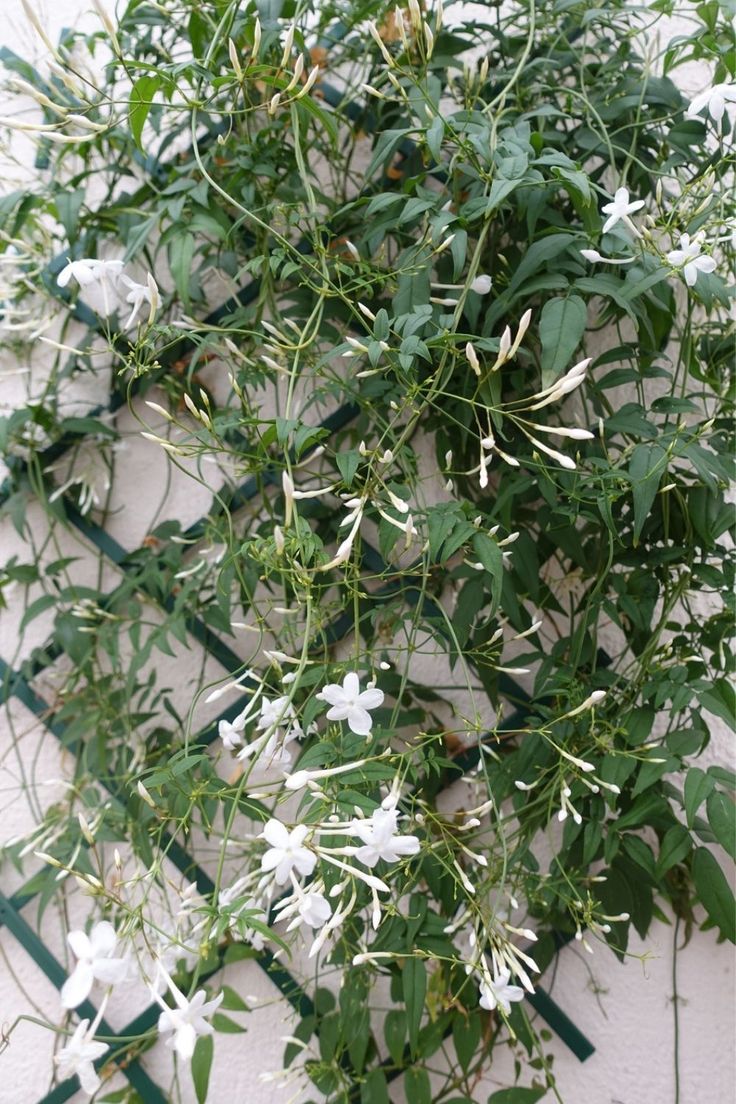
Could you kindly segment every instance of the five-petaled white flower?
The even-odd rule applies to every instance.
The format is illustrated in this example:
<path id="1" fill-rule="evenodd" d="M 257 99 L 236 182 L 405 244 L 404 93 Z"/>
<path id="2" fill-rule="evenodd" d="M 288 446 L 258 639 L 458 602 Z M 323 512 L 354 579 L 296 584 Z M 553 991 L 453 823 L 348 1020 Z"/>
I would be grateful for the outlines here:
<path id="1" fill-rule="evenodd" d="M 686 117 L 691 118 L 697 116 L 705 107 L 716 124 L 723 118 L 727 102 L 736 103 L 736 82 L 716 83 L 693 98 L 686 111 Z"/>
<path id="2" fill-rule="evenodd" d="M 160 1034 L 172 1033 L 170 1038 L 166 1040 L 166 1045 L 173 1049 L 185 1061 L 189 1061 L 193 1054 L 197 1038 L 202 1035 L 209 1035 L 213 1033 L 213 1028 L 205 1019 L 214 1013 L 224 998 L 223 991 L 214 1000 L 206 1001 L 206 994 L 204 990 L 198 990 L 190 1000 L 180 991 L 166 971 L 159 964 L 159 970 L 174 998 L 175 1007 L 168 1007 L 155 988 L 151 990 L 153 997 L 163 1010 L 159 1016 L 158 1029 Z"/>
<path id="3" fill-rule="evenodd" d="M 629 216 L 644 206 L 644 200 L 631 201 L 628 189 L 620 186 L 615 192 L 613 201 L 602 206 L 601 211 L 608 216 L 602 228 L 602 233 L 606 233 L 614 227 L 621 220 L 638 235 L 639 233 Z"/>
<path id="4" fill-rule="evenodd" d="M 480 981 L 480 1007 L 492 1012 L 497 1006 L 508 1015 L 511 1010 L 511 1002 L 521 1001 L 524 997 L 524 990 L 517 986 L 509 984 L 510 978 L 510 970 L 504 969 L 494 977 L 482 977 Z"/>
<path id="5" fill-rule="evenodd" d="M 369 688 L 361 693 L 358 675 L 351 671 L 345 677 L 342 684 L 327 684 L 317 696 L 331 706 L 326 715 L 328 720 L 346 720 L 351 731 L 358 735 L 370 736 L 372 721 L 369 711 L 381 706 L 384 699 L 384 693 L 376 688 Z"/>
<path id="6" fill-rule="evenodd" d="M 94 1094 L 102 1083 L 93 1064 L 109 1050 L 109 1045 L 94 1041 L 95 1026 L 89 1031 L 90 1020 L 85 1019 L 80 1021 L 68 1043 L 54 1057 L 60 1080 L 65 1080 L 76 1075 L 79 1079 L 82 1090 L 90 1095 Z"/>
<path id="7" fill-rule="evenodd" d="M 272 818 L 265 824 L 261 837 L 271 846 L 261 858 L 261 868 L 265 873 L 274 869 L 276 884 L 283 885 L 288 881 L 292 868 L 302 875 L 311 875 L 317 860 L 315 854 L 302 845 L 309 831 L 308 825 L 298 825 L 290 831 L 278 819 Z"/>
<path id="8" fill-rule="evenodd" d="M 416 854 L 421 847 L 418 838 L 412 835 L 402 836 L 398 834 L 398 815 L 395 808 L 380 808 L 375 810 L 371 817 L 363 820 L 354 819 L 351 824 L 350 832 L 363 841 L 364 846 L 357 848 L 355 852 L 356 858 L 372 869 L 381 860 L 392 863 L 397 861 L 402 857 Z"/>
<path id="9" fill-rule="evenodd" d="M 92 930 L 89 936 L 83 931 L 79 930 L 70 931 L 67 937 L 69 945 L 78 960 L 75 969 L 63 985 L 61 992 L 62 1007 L 69 1009 L 75 1008 L 87 998 L 96 979 L 112 986 L 127 977 L 128 963 L 125 958 L 113 957 L 117 942 L 117 938 L 113 925 L 106 921 L 100 921 Z"/>
<path id="10" fill-rule="evenodd" d="M 707 273 L 713 272 L 716 267 L 716 262 L 712 257 L 701 254 L 705 236 L 703 232 L 699 232 L 691 241 L 689 234 L 682 234 L 679 241 L 679 247 L 666 253 L 666 259 L 673 267 L 682 268 L 684 279 L 689 287 L 694 286 L 700 272 Z"/>

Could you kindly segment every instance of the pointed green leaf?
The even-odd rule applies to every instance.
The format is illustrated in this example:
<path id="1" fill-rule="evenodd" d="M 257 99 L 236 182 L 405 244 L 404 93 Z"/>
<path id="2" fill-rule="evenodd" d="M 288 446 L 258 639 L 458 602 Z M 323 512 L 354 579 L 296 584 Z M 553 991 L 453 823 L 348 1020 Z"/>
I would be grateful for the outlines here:
<path id="1" fill-rule="evenodd" d="M 198 1038 L 191 1061 L 191 1071 L 196 1097 L 198 1104 L 205 1104 L 207 1096 L 214 1051 L 214 1043 L 212 1035 L 205 1035 Z"/>
<path id="2" fill-rule="evenodd" d="M 699 897 L 709 917 L 729 941 L 736 944 L 736 905 L 732 890 L 722 870 L 714 856 L 705 847 L 696 848 L 693 859 L 692 868 L 693 880 Z"/>
<path id="3" fill-rule="evenodd" d="M 667 464 L 667 454 L 665 449 L 656 442 L 638 444 L 633 451 L 629 465 L 628 473 L 632 483 L 634 507 L 634 531 L 633 542 L 636 546 L 650 511 Z"/>
<path id="4" fill-rule="evenodd" d="M 132 86 L 129 103 L 129 123 L 132 136 L 137 146 L 142 150 L 142 131 L 153 104 L 153 98 L 161 85 L 161 79 L 157 75 L 145 74 L 137 79 Z"/>
<path id="5" fill-rule="evenodd" d="M 403 993 L 408 1022 L 409 1043 L 412 1055 L 416 1055 L 418 1044 L 419 1033 L 424 1007 L 427 983 L 425 962 L 421 959 L 412 957 L 406 960 L 402 973 Z"/>
<path id="6" fill-rule="evenodd" d="M 539 333 L 542 346 L 542 385 L 547 388 L 565 371 L 582 339 L 587 324 L 587 310 L 585 302 L 578 296 L 572 295 L 566 298 L 555 298 L 547 301 L 542 309 L 539 326 Z"/>
<path id="7" fill-rule="evenodd" d="M 721 791 L 715 790 L 707 798 L 706 806 L 709 825 L 718 841 L 735 862 L 736 860 L 736 806 L 732 798 Z"/>

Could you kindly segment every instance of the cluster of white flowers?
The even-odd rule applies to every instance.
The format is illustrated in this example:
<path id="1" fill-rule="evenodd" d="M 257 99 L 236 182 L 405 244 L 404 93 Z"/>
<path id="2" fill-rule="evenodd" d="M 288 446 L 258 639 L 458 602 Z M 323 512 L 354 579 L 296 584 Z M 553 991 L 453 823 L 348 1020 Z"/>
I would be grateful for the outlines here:
<path id="1" fill-rule="evenodd" d="M 148 272 L 145 284 L 137 282 L 123 272 L 123 262 L 119 260 L 100 260 L 93 258 L 82 258 L 74 260 L 69 259 L 57 276 L 58 287 L 66 288 L 73 279 L 81 289 L 98 283 L 102 288 L 105 299 L 106 313 L 110 313 L 110 304 L 107 296 L 110 289 L 117 292 L 131 308 L 130 314 L 122 325 L 122 330 L 127 330 L 136 320 L 145 303 L 148 307 L 147 325 L 151 325 L 160 304 L 159 290 L 152 275 Z M 126 292 L 118 292 L 121 283 Z"/>
<path id="2" fill-rule="evenodd" d="M 665 253 L 665 260 L 675 270 L 681 272 L 688 287 L 694 287 L 699 275 L 713 273 L 717 267 L 714 257 L 702 252 L 706 243 L 705 231 L 700 231 L 691 238 L 690 233 L 681 233 L 676 247 Z M 627 226 L 637 238 L 642 239 L 642 234 L 630 216 L 644 206 L 644 200 L 631 200 L 627 187 L 621 187 L 616 190 L 613 201 L 602 206 L 601 211 L 608 216 L 602 227 L 602 234 L 608 233 L 620 222 Z M 688 114 L 695 114 L 710 102 L 713 118 L 720 120 L 726 99 L 736 100 L 736 84 L 716 86 L 695 99 L 691 105 Z M 637 261 L 637 255 L 621 258 L 606 257 L 594 249 L 583 249 L 579 252 L 588 262 L 615 265 L 626 265 Z M 713 104 L 715 109 L 718 114 L 713 114 Z"/>
<path id="3" fill-rule="evenodd" d="M 355 879 L 371 889 L 373 926 L 379 927 L 381 912 L 378 894 L 390 892 L 385 882 L 344 859 L 354 859 L 371 871 L 381 861 L 392 865 L 419 852 L 420 842 L 416 836 L 400 833 L 397 807 L 398 793 L 395 787 L 379 808 L 369 815 L 342 822 L 334 816 L 313 825 L 298 825 L 291 829 L 275 818 L 268 821 L 260 835 L 269 846 L 261 858 L 261 870 L 279 886 L 291 883 L 292 893 L 277 904 L 280 919 L 293 917 L 289 930 L 303 923 L 320 930 L 310 949 L 310 956 L 314 956 L 356 904 Z M 348 876 L 330 890 L 330 898 L 342 897 L 334 912 L 324 893 L 324 882 L 320 877 L 304 886 L 298 878 L 310 878 L 319 861 L 336 867 Z M 358 838 L 362 845 L 328 846 L 323 840 L 337 835 Z M 271 893 L 270 883 L 262 881 L 259 890 Z M 318 773 L 323 776 L 338 772 L 323 771 Z"/>
<path id="4" fill-rule="evenodd" d="M 83 930 L 71 930 L 67 937 L 69 945 L 77 960 L 75 967 L 61 989 L 61 1001 L 63 1009 L 74 1010 L 89 997 L 95 981 L 106 985 L 106 994 L 92 1025 L 88 1019 L 81 1020 L 67 1043 L 55 1057 L 59 1074 L 63 1079 L 78 1075 L 83 1091 L 93 1095 L 100 1086 L 100 1078 L 94 1065 L 109 1049 L 107 1044 L 95 1042 L 94 1037 L 100 1025 L 112 987 L 138 975 L 129 954 L 117 955 L 119 938 L 112 924 L 104 920 L 95 924 L 88 935 Z M 162 1008 L 158 1026 L 161 1034 L 171 1034 L 167 1042 L 184 1061 L 191 1059 L 197 1037 L 213 1030 L 207 1019 L 218 1006 L 224 994 L 208 1002 L 203 989 L 188 998 L 178 989 L 162 961 L 157 958 L 155 979 L 148 985 L 151 996 Z M 168 988 L 174 1000 L 172 1008 L 165 1003 L 159 991 Z"/>
<path id="5" fill-rule="evenodd" d="M 292 752 L 290 745 L 304 734 L 289 697 L 284 695 L 271 699 L 264 695 L 259 687 L 241 712 L 231 722 L 224 720 L 219 722 L 219 734 L 226 750 L 237 750 L 237 758 L 241 761 L 253 760 L 254 765 L 259 773 L 266 773 L 272 770 L 288 771 L 292 763 Z M 260 710 L 254 724 L 256 736 L 250 743 L 244 744 L 243 737 L 246 725 L 254 716 L 255 710 L 260 701 Z"/>
<path id="6" fill-rule="evenodd" d="M 260 859 L 260 869 L 241 876 L 229 889 L 219 891 L 218 906 L 228 911 L 231 930 L 239 930 L 255 946 L 263 937 L 247 931 L 247 918 L 239 925 L 238 916 L 254 909 L 265 919 L 276 890 L 289 885 L 291 891 L 273 905 L 277 920 L 288 921 L 288 932 L 304 926 L 316 931 L 309 953 L 314 956 L 357 904 L 356 882 L 361 882 L 371 890 L 373 924 L 379 926 L 381 911 L 378 893 L 389 893 L 389 885 L 369 872 L 381 861 L 392 864 L 418 853 L 421 845 L 417 837 L 399 832 L 398 783 L 371 816 L 359 815 L 349 821 L 341 821 L 333 815 L 322 821 L 290 827 L 272 815 L 258 837 L 268 844 Z M 292 744 L 305 735 L 289 695 L 268 698 L 260 685 L 234 720 L 219 722 L 219 732 L 224 748 L 235 752 L 261 780 L 269 770 L 279 776 L 275 785 L 289 793 L 305 789 L 314 797 L 324 797 L 320 782 L 360 768 L 367 760 L 351 761 L 336 767 L 292 770 Z M 348 672 L 340 683 L 326 683 L 315 697 L 328 705 L 326 722 L 344 722 L 352 734 L 370 738 L 373 727 L 372 712 L 382 706 L 385 694 L 372 683 L 362 690 L 358 673 Z M 339 869 L 345 877 L 327 893 L 317 863 Z M 360 842 L 330 846 L 325 837 L 351 836 Z M 255 738 L 244 744 L 245 729 L 251 722 Z M 289 663 L 289 657 L 276 652 L 268 654 Z M 328 899 L 340 898 L 334 908 Z"/>

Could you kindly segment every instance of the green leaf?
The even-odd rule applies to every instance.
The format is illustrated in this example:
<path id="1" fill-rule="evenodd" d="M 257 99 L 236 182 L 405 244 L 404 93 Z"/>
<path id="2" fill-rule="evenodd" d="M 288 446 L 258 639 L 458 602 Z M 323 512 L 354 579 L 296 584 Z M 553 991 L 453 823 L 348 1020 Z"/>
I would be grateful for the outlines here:
<path id="1" fill-rule="evenodd" d="M 365 179 L 369 180 L 376 168 L 380 165 L 385 165 L 395 152 L 403 138 L 409 133 L 409 128 L 401 128 L 399 129 L 390 129 L 382 131 L 375 146 L 371 160 L 365 172 Z"/>
<path id="2" fill-rule="evenodd" d="M 709 917 L 729 941 L 736 944 L 736 903 L 730 886 L 722 870 L 714 856 L 706 848 L 700 847 L 694 853 L 692 865 L 692 876 L 698 896 Z"/>
<path id="3" fill-rule="evenodd" d="M 351 487 L 357 469 L 361 461 L 361 457 L 357 450 L 354 449 L 343 452 L 337 452 L 335 458 L 338 468 L 347 488 Z"/>
<path id="4" fill-rule="evenodd" d="M 500 601 L 504 575 L 503 555 L 497 543 L 484 533 L 477 532 L 473 539 L 473 547 L 486 572 L 490 576 L 491 586 L 491 599 L 490 614 L 492 615 L 497 609 Z"/>
<path id="5" fill-rule="evenodd" d="M 435 162 L 439 163 L 441 159 L 441 146 L 444 133 L 444 120 L 440 115 L 436 115 L 426 132 L 426 141 L 430 152 Z"/>
<path id="6" fill-rule="evenodd" d="M 384 1023 L 384 1035 L 387 1047 L 395 1065 L 401 1068 L 406 1038 L 407 1021 L 406 1012 L 402 1009 L 392 1009 L 387 1013 Z"/>
<path id="7" fill-rule="evenodd" d="M 461 1015 L 456 1016 L 453 1021 L 452 1031 L 453 1041 L 458 1060 L 464 1072 L 467 1072 L 480 1042 L 481 1030 L 481 1023 L 480 1016 L 476 1013 L 465 1017 Z"/>
<path id="8" fill-rule="evenodd" d="M 207 24 L 198 11 L 195 8 L 190 15 L 188 26 L 189 39 L 192 46 L 193 56 L 196 58 L 201 58 L 205 55 L 209 42 L 209 33 Z"/>
<path id="9" fill-rule="evenodd" d="M 706 806 L 709 825 L 718 841 L 735 862 L 736 860 L 736 805 L 731 797 L 719 790 L 715 790 L 707 796 Z"/>
<path id="10" fill-rule="evenodd" d="M 221 1005 L 222 1010 L 235 1011 L 249 1011 L 249 1007 L 243 999 L 231 986 L 222 985 L 223 998 Z"/>
<path id="11" fill-rule="evenodd" d="M 169 264 L 179 297 L 186 305 L 189 301 L 189 286 L 192 270 L 192 264 L 196 248 L 196 239 L 192 234 L 185 232 L 177 235 L 171 239 L 168 246 Z"/>
<path id="12" fill-rule="evenodd" d="M 702 707 L 721 719 L 732 728 L 736 715 L 736 688 L 725 678 L 713 680 L 709 688 L 698 693 L 698 698 Z"/>
<path id="13" fill-rule="evenodd" d="M 22 633 L 29 623 L 46 610 L 58 604 L 58 597 L 53 594 L 44 594 L 29 604 L 24 613 L 18 629 Z"/>
<path id="14" fill-rule="evenodd" d="M 129 103 L 129 123 L 132 136 L 139 149 L 143 150 L 142 141 L 142 131 L 152 106 L 153 97 L 161 86 L 161 79 L 158 75 L 146 74 L 137 79 L 132 86 Z"/>
<path id="15" fill-rule="evenodd" d="M 402 973 L 402 982 L 404 1001 L 407 1015 L 409 1042 L 412 1056 L 416 1056 L 420 1028 L 424 1007 L 427 983 L 425 963 L 421 958 L 411 957 L 405 961 Z"/>
<path id="16" fill-rule="evenodd" d="M 510 1088 L 501 1090 L 492 1094 L 488 1099 L 488 1104 L 534 1104 L 545 1096 L 547 1089 L 543 1087 L 528 1087 L 517 1086 Z"/>
<path id="17" fill-rule="evenodd" d="M 191 1063 L 191 1071 L 196 1097 L 198 1104 L 205 1104 L 207 1096 L 210 1074 L 213 1060 L 214 1048 L 213 1035 L 205 1035 L 199 1037 L 196 1043 Z"/>
<path id="18" fill-rule="evenodd" d="M 221 1013 L 217 1012 L 212 1015 L 211 1024 L 216 1032 L 233 1034 L 244 1033 L 248 1030 L 229 1017 Z"/>
<path id="19" fill-rule="evenodd" d="M 69 190 L 58 193 L 55 200 L 58 216 L 64 228 L 70 244 L 77 238 L 80 210 L 85 197 L 84 188 L 71 191 Z"/>
<path id="20" fill-rule="evenodd" d="M 648 517 L 663 475 L 666 469 L 667 451 L 656 442 L 638 444 L 633 451 L 629 465 L 628 473 L 632 483 L 634 510 L 634 525 L 633 544 L 637 545 L 643 527 Z"/>
<path id="21" fill-rule="evenodd" d="M 585 302 L 578 296 L 572 295 L 565 298 L 555 298 L 547 301 L 542 309 L 539 326 L 539 333 L 542 346 L 542 385 L 547 388 L 560 376 L 569 365 L 575 351 L 578 347 L 585 331 L 587 320 L 587 310 Z"/>
<path id="22" fill-rule="evenodd" d="M 657 876 L 661 877 L 671 868 L 682 861 L 690 852 L 692 848 L 692 842 L 690 834 L 684 826 L 677 824 L 668 830 L 662 841 L 657 862 Z"/>
<path id="23" fill-rule="evenodd" d="M 406 1098 L 412 1104 L 432 1104 L 432 1094 L 429 1076 L 426 1070 L 418 1067 L 411 1067 L 406 1071 L 404 1079 Z"/>
<path id="24" fill-rule="evenodd" d="M 570 233 L 555 233 L 546 236 L 535 242 L 526 250 L 509 284 L 508 292 L 513 291 L 520 287 L 528 277 L 534 274 L 548 261 L 553 259 L 568 248 L 575 239 L 575 235 Z"/>
<path id="25" fill-rule="evenodd" d="M 699 767 L 691 767 L 686 776 L 684 786 L 684 807 L 688 826 L 692 828 L 695 816 L 702 803 L 715 787 L 715 780 Z"/>
<path id="26" fill-rule="evenodd" d="M 366 1077 L 361 1087 L 361 1104 L 391 1104 L 388 1092 L 388 1088 L 385 1075 L 381 1069 L 372 1069 Z"/>

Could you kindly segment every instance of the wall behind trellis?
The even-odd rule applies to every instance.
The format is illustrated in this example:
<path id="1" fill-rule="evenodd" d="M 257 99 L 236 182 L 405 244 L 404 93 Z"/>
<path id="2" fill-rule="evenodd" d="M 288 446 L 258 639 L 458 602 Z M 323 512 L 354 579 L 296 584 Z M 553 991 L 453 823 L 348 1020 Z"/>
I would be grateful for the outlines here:
<path id="1" fill-rule="evenodd" d="M 573 946 L 562 949 L 556 967 L 544 979 L 545 988 L 596 1048 L 584 1064 L 555 1033 L 548 1047 L 565 1104 L 667 1104 L 674 1100 L 673 929 L 656 923 L 644 945 L 632 938 L 631 950 L 648 956 L 642 964 L 633 959 L 624 966 L 601 948 L 592 959 Z M 736 1073 L 734 1050 L 734 965 L 731 947 L 716 944 L 714 935 L 695 933 L 689 946 L 676 957 L 680 1020 L 681 1104 L 717 1104 L 732 1099 Z M 263 971 L 251 963 L 229 967 L 228 981 L 258 1007 L 254 1013 L 234 1016 L 248 1029 L 245 1035 L 217 1035 L 210 1099 L 216 1104 L 227 1101 L 277 1104 L 291 1100 L 296 1086 L 280 1087 L 259 1078 L 280 1068 L 284 1036 L 290 1033 L 292 1022 L 289 1006 Z M 0 842 L 30 828 L 38 817 L 20 784 L 20 763 L 13 749 L 16 740 L 40 800 L 49 804 L 61 795 L 68 766 L 53 737 L 25 702 L 15 696 L 0 726 Z M 193 495 L 191 484 L 181 477 L 166 493 L 160 452 L 134 435 L 135 426 L 122 415 L 121 426 L 132 434 L 117 478 L 116 501 L 128 508 L 113 524 L 115 539 L 128 550 L 138 546 L 164 493 L 168 515 L 190 524 L 206 511 L 209 497 Z M 5 1029 L 22 1013 L 59 1023 L 58 993 L 29 952 L 34 931 L 60 962 L 65 958 L 57 913 L 49 909 L 39 930 L 32 902 L 19 912 L 28 929 L 25 947 L 7 925 L 0 928 L 0 1022 Z M 0 1056 L 0 1104 L 34 1104 L 49 1090 L 53 1035 L 27 1020 L 14 1033 Z M 0 44 L 34 60 L 42 56 L 40 44 L 26 23 L 20 0 L 1 0 Z M 34 0 L 52 41 L 64 25 L 95 24 L 84 0 Z M 0 660 L 17 663 L 18 624 L 23 611 L 11 594 L 9 609 L 0 615 Z M 11 357 L 0 351 L 0 415 L 25 393 Z M 132 988 L 111 1004 L 107 1018 L 115 1030 L 121 1030 L 147 1003 Z M 167 1095 L 171 1081 L 171 1053 L 158 1044 L 145 1058 L 143 1068 Z M 162 659 L 158 667 L 177 690 L 177 704 L 186 710 L 190 699 L 177 662 Z M 730 763 L 730 734 L 715 720 L 709 761 Z M 69 553 L 82 557 L 80 572 L 96 570 L 96 550 L 79 535 L 69 535 Z M 7 519 L 0 523 L 0 559 L 5 560 L 16 550 L 23 560 L 22 544 Z M 491 1090 L 513 1082 L 510 1067 L 502 1057 L 477 1097 L 482 1103 Z M 0 870 L 0 889 L 8 897 L 23 883 L 15 871 Z M 24 654 L 45 638 L 41 619 L 24 635 Z M 708 73 L 695 70 L 687 75 L 689 89 L 698 90 L 708 82 Z M 20 170 L 5 171 L 2 188 L 9 191 Z M 32 146 L 18 145 L 31 173 Z M 183 1099 L 194 1099 L 184 1077 Z M 120 1074 L 107 1088 L 121 1087 L 125 1082 Z M 146 500 L 136 496 L 145 477 Z M 35 688 L 42 695 L 43 679 Z"/>

